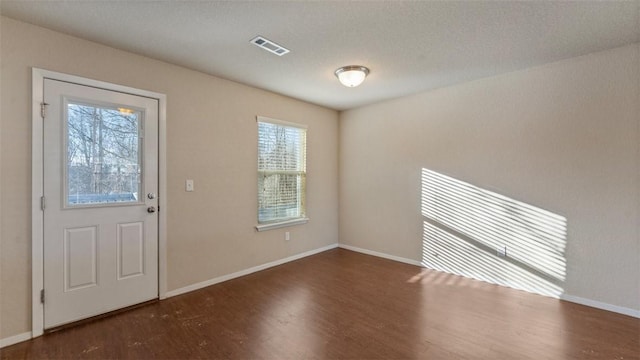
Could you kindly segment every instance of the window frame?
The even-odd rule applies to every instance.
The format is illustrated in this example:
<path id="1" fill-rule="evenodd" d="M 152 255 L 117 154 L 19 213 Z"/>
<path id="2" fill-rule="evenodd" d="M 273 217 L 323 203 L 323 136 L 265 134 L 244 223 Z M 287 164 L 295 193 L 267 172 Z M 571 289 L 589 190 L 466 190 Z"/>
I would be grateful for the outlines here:
<path id="1" fill-rule="evenodd" d="M 262 231 L 302 224 L 308 223 L 309 219 L 306 214 L 306 179 L 307 174 L 306 163 L 306 139 L 308 126 L 304 124 L 300 124 L 262 116 L 256 116 L 257 144 L 257 161 L 260 155 L 259 141 L 260 143 L 259 123 L 265 123 L 285 127 L 301 129 L 305 131 L 305 137 L 304 148 L 302 150 L 304 154 L 304 162 L 303 171 L 305 180 L 305 184 L 302 196 L 304 200 L 299 203 L 301 216 L 292 218 L 278 219 L 260 222 L 258 213 L 259 211 L 260 195 L 259 190 L 256 197 L 257 202 L 256 206 L 258 223 L 255 227 L 257 231 Z M 261 173 L 265 171 L 259 169 L 260 164 L 258 162 L 256 165 L 257 174 L 256 185 L 259 184 Z M 282 170 L 282 172 L 286 172 L 288 170 Z M 258 186 L 255 187 L 258 191 Z M 273 170 L 268 171 L 273 172 Z"/>

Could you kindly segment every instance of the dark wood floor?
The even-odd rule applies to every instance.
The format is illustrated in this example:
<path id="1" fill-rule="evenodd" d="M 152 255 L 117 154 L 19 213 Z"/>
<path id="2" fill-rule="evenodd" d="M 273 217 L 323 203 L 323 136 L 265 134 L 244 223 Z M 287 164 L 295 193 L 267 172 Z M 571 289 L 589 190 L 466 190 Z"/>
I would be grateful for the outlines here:
<path id="1" fill-rule="evenodd" d="M 2 349 L 1 359 L 47 358 L 194 359 L 232 358 L 237 359 L 571 359 L 640 359 L 640 319 L 634 318 L 437 272 L 344 250 L 336 249 L 257 273 L 71 328 L 48 334 L 33 340 Z"/>

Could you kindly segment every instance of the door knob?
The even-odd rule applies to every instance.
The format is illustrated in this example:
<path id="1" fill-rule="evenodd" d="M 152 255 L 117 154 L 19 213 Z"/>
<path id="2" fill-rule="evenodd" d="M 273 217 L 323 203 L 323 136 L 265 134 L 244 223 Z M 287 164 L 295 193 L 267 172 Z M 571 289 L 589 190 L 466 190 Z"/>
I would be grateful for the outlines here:
<path id="1" fill-rule="evenodd" d="M 154 206 L 151 206 L 147 208 L 147 212 L 150 213 L 154 213 L 156 210 Z"/>

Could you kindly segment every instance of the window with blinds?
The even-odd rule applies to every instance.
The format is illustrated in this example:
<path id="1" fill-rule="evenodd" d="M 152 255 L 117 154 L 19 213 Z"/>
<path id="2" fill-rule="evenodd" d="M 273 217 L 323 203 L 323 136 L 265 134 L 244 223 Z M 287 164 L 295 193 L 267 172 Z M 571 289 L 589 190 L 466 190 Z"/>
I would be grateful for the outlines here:
<path id="1" fill-rule="evenodd" d="M 287 225 L 297 223 L 296 220 L 306 220 L 305 213 L 306 156 L 306 126 L 258 116 L 258 224 L 274 224 L 282 223 Z"/>

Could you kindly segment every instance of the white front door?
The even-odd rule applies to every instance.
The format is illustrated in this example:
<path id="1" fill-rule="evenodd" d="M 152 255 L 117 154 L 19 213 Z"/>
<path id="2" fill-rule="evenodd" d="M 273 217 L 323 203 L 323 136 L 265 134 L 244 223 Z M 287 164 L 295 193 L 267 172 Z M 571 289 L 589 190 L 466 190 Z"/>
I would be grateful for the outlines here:
<path id="1" fill-rule="evenodd" d="M 48 104 L 44 124 L 44 308 L 44 329 L 50 328 L 157 298 L 158 292 L 158 100 L 129 94 L 55 80 L 44 79 L 44 102 Z"/>

